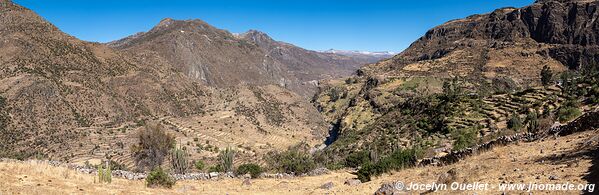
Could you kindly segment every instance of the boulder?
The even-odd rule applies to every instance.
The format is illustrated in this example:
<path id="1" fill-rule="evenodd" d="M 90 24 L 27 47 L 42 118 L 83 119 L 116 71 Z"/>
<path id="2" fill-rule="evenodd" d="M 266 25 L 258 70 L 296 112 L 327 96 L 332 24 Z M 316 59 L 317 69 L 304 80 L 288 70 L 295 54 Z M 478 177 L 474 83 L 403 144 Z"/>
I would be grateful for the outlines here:
<path id="1" fill-rule="evenodd" d="M 344 183 L 345 185 L 354 186 L 361 184 L 361 181 L 357 179 L 349 179 L 348 181 L 347 179 Z"/>
<path id="2" fill-rule="evenodd" d="M 242 186 L 251 186 L 252 184 L 251 180 L 249 179 L 244 179 L 243 183 L 242 181 Z"/>
<path id="3" fill-rule="evenodd" d="M 404 185 L 403 183 L 398 181 L 398 182 L 385 183 L 381 185 L 381 187 L 373 194 L 378 195 L 400 195 L 409 194 L 408 191 L 404 190 Z"/>
<path id="4" fill-rule="evenodd" d="M 334 183 L 332 182 L 328 182 L 320 186 L 320 189 L 330 190 L 334 187 Z"/>

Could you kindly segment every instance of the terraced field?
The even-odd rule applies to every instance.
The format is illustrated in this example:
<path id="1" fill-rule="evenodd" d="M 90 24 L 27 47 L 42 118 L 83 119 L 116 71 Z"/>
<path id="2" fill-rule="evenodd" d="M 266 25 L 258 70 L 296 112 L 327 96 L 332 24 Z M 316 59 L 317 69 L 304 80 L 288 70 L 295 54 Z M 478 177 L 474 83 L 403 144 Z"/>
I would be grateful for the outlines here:
<path id="1" fill-rule="evenodd" d="M 267 152 L 283 150 L 290 146 L 303 142 L 315 147 L 323 143 L 326 135 L 326 123 L 319 118 L 316 110 L 300 99 L 286 91 L 267 87 L 261 88 L 241 87 L 237 88 L 210 92 L 215 97 L 207 102 L 203 113 L 182 117 L 173 117 L 165 116 L 146 119 L 147 123 L 160 123 L 169 134 L 174 135 L 178 146 L 186 149 L 191 156 L 192 160 L 201 159 L 209 164 L 213 164 L 219 152 L 228 147 L 235 149 L 237 153 L 235 160 L 235 164 L 252 162 L 264 165 L 263 157 Z M 70 143 L 69 150 L 58 150 L 59 154 L 49 157 L 53 159 L 80 164 L 97 164 L 103 160 L 109 159 L 117 162 L 132 170 L 136 166 L 130 152 L 130 147 L 138 142 L 137 132 L 143 129 L 143 122 L 138 123 L 130 123 L 117 127 L 93 127 L 76 129 L 83 135 L 78 141 Z M 168 163 L 163 166 L 168 167 Z"/>
<path id="2" fill-rule="evenodd" d="M 499 132 L 499 130 L 507 128 L 507 122 L 513 114 L 517 114 L 523 120 L 529 111 L 535 111 L 542 114 L 545 108 L 553 110 L 559 107 L 564 100 L 561 89 L 557 87 L 550 87 L 546 88 L 540 87 L 536 87 L 522 92 L 511 94 L 499 94 L 483 98 L 481 102 L 476 103 L 468 102 L 460 104 L 459 113 L 449 119 L 448 126 L 456 129 L 473 128 L 479 128 L 481 133 L 480 137 Z"/>

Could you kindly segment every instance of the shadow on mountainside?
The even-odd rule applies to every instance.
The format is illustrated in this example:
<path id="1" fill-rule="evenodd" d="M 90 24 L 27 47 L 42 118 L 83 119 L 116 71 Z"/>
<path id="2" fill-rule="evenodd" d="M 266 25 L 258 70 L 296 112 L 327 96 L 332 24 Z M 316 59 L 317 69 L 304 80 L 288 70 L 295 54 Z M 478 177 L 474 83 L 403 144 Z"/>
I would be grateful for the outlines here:
<path id="1" fill-rule="evenodd" d="M 590 156 L 592 159 L 592 164 L 587 175 L 583 177 L 587 182 L 591 184 L 595 184 L 595 188 L 599 183 L 599 147 L 596 147 L 595 150 L 590 152 Z M 598 194 L 597 190 L 599 189 L 593 189 L 596 191 L 591 192 L 587 191 L 583 194 Z"/>

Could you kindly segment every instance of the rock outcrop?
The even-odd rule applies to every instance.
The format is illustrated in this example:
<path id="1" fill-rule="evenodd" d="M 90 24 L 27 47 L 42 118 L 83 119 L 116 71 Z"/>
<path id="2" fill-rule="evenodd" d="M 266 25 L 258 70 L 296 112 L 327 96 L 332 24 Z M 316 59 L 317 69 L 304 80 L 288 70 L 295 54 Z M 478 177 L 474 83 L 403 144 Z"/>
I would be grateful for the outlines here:
<path id="1" fill-rule="evenodd" d="M 474 80 L 498 78 L 504 76 L 508 77 L 521 84 L 525 84 L 529 81 L 536 83 L 538 72 L 542 66 L 549 65 L 555 70 L 562 70 L 566 67 L 572 69 L 587 69 L 599 66 L 599 24 L 596 20 L 599 16 L 599 3 L 594 1 L 563 0 L 565 1 L 539 1 L 529 6 L 521 8 L 504 8 L 498 9 L 488 14 L 475 15 L 462 19 L 453 20 L 433 28 L 427 32 L 407 49 L 393 58 L 365 67 L 362 71 L 374 75 L 380 74 L 402 76 L 425 74 L 431 74 L 441 77 L 460 76 L 469 77 Z"/>

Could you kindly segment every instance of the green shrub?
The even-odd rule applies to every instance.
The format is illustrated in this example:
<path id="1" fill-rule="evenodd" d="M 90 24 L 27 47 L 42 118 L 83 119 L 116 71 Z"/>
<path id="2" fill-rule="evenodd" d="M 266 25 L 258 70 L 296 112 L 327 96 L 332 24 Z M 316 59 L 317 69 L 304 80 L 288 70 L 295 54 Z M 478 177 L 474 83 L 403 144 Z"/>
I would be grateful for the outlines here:
<path id="1" fill-rule="evenodd" d="M 558 120 L 562 123 L 567 122 L 581 115 L 582 114 L 580 110 L 578 109 L 579 108 L 566 106 L 567 107 L 563 107 L 558 110 Z"/>
<path id="2" fill-rule="evenodd" d="M 453 135 L 454 137 L 453 149 L 455 150 L 459 150 L 467 148 L 471 146 L 476 143 L 476 137 L 478 130 L 477 128 L 465 128 L 467 129 L 462 129 L 454 131 Z"/>
<path id="3" fill-rule="evenodd" d="M 359 167 L 365 164 L 370 162 L 370 156 L 369 152 L 365 151 L 358 151 L 360 152 L 355 152 L 348 155 L 345 160 L 345 166 L 355 168 Z"/>
<path id="4" fill-rule="evenodd" d="M 235 151 L 232 149 L 228 147 L 226 149 L 220 152 L 219 156 L 220 164 L 219 164 L 222 169 L 223 172 L 229 172 L 233 171 L 233 164 L 235 156 Z"/>
<path id="5" fill-rule="evenodd" d="M 222 165 L 214 165 L 216 166 L 212 166 L 208 168 L 208 172 L 223 172 L 223 170 L 221 166 Z"/>
<path id="6" fill-rule="evenodd" d="M 199 160 L 195 160 L 197 161 L 193 161 L 195 162 L 193 163 L 195 168 L 198 170 L 200 170 L 200 171 L 204 169 L 205 165 L 203 161 Z"/>
<path id="7" fill-rule="evenodd" d="M 394 151 L 391 155 L 385 157 L 375 163 L 366 163 L 359 169 L 357 173 L 358 179 L 364 182 L 370 181 L 372 176 L 377 176 L 390 171 L 395 170 L 400 170 L 406 168 L 412 167 L 416 164 L 419 151 L 415 149 L 409 149 L 405 150 L 398 150 Z"/>
<path id="8" fill-rule="evenodd" d="M 279 171 L 292 174 L 290 173 L 300 174 L 307 173 L 315 168 L 316 164 L 312 156 L 305 151 L 300 149 L 299 147 L 291 147 L 291 148 L 283 152 L 271 154 L 268 159 L 270 166 Z"/>
<path id="9" fill-rule="evenodd" d="M 517 131 L 518 130 L 522 127 L 522 122 L 518 114 L 514 113 L 513 113 L 507 123 L 507 127 L 510 129 Z"/>
<path id="10" fill-rule="evenodd" d="M 149 187 L 161 187 L 170 188 L 174 185 L 176 181 L 161 168 L 160 167 L 156 167 L 155 169 L 150 172 L 146 178 L 146 186 Z"/>
<path id="11" fill-rule="evenodd" d="M 249 163 L 251 164 L 243 164 L 238 167 L 236 171 L 236 174 L 239 175 L 243 175 L 248 173 L 250 174 L 252 178 L 258 178 L 263 171 L 263 170 L 259 165 Z"/>

